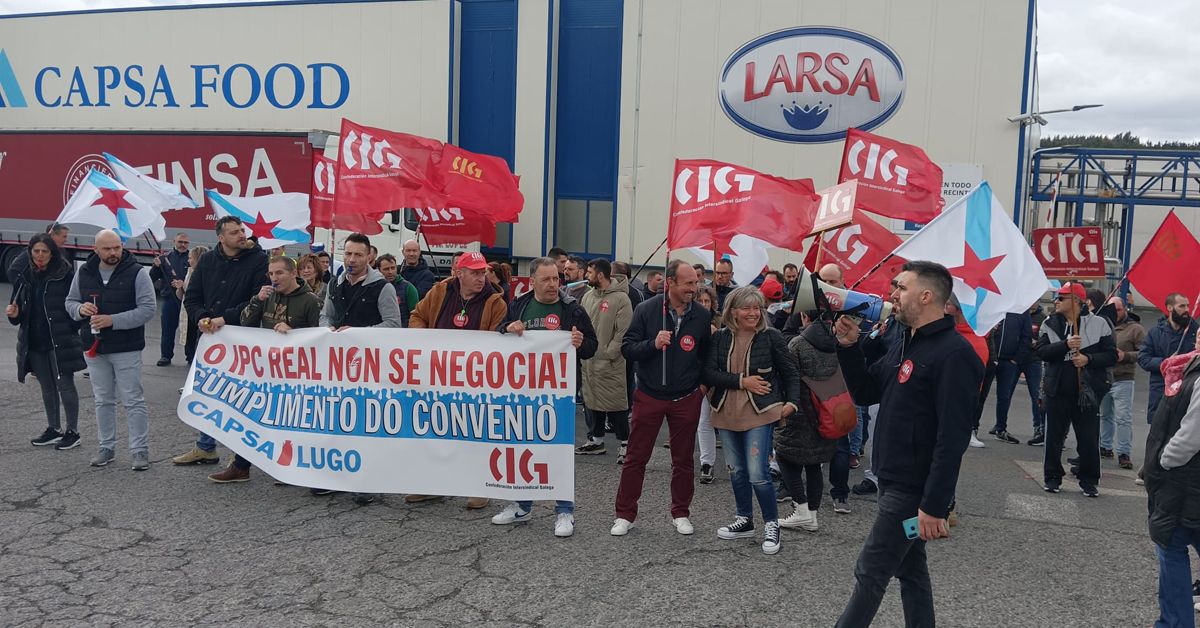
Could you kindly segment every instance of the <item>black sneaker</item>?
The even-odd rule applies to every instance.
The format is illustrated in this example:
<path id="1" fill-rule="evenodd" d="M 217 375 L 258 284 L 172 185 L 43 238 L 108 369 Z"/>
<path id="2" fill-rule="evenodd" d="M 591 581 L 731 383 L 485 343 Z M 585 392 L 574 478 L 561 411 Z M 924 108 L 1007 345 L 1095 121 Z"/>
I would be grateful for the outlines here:
<path id="1" fill-rule="evenodd" d="M 47 427 L 43 433 L 30 441 L 33 446 L 46 446 L 58 443 L 62 439 L 63 434 L 53 428 Z"/>
<path id="2" fill-rule="evenodd" d="M 359 505 L 367 505 L 373 503 L 376 499 L 375 494 L 367 493 L 353 493 L 352 498 L 355 503 Z"/>
<path id="3" fill-rule="evenodd" d="M 1007 432 L 1002 430 L 997 432 L 994 434 L 995 440 L 1007 443 L 1014 444 L 1019 444 L 1020 440 L 1016 438 Z"/>
<path id="4" fill-rule="evenodd" d="M 1071 465 L 1069 471 L 1072 476 L 1078 477 L 1079 473 L 1079 466 L 1077 465 Z"/>
<path id="5" fill-rule="evenodd" d="M 1000 431 L 995 427 L 988 431 L 989 436 L 990 435 L 995 435 Z"/>
<path id="6" fill-rule="evenodd" d="M 1100 456 L 1103 458 L 1110 458 L 1110 459 L 1114 457 L 1114 450 L 1104 448 L 1100 448 Z"/>
<path id="7" fill-rule="evenodd" d="M 1069 465 L 1077 466 L 1078 465 L 1080 460 L 1079 457 L 1068 457 L 1066 461 Z"/>
<path id="8" fill-rule="evenodd" d="M 781 480 L 776 483 L 776 494 L 777 502 L 781 503 L 791 499 L 790 493 L 785 483 Z"/>
<path id="9" fill-rule="evenodd" d="M 55 446 L 55 450 L 67 450 L 72 449 L 80 445 L 80 437 L 78 433 L 73 431 L 68 430 L 63 435 L 59 442 Z"/>
<path id="10" fill-rule="evenodd" d="M 868 479 L 864 478 L 860 483 L 851 487 L 851 492 L 856 495 L 867 495 L 876 493 L 878 489 L 875 483 Z"/>
<path id="11" fill-rule="evenodd" d="M 583 445 L 576 447 L 575 452 L 576 455 L 602 455 L 606 454 L 606 447 L 604 443 L 597 443 L 589 441 Z"/>
<path id="12" fill-rule="evenodd" d="M 1125 454 L 1120 454 L 1118 457 L 1118 464 L 1121 469 L 1132 470 L 1133 468 L 1131 459 L 1129 455 Z"/>
<path id="13" fill-rule="evenodd" d="M 1044 446 L 1045 440 L 1045 436 L 1043 431 L 1037 431 L 1031 440 L 1027 441 L 1027 445 L 1032 446 Z"/>
<path id="14" fill-rule="evenodd" d="M 745 538 L 751 538 L 755 536 L 754 525 L 751 519 L 746 517 L 737 516 L 731 524 L 722 527 L 718 529 L 717 534 L 720 539 L 729 540 Z"/>
<path id="15" fill-rule="evenodd" d="M 1061 490 L 1061 483 L 1056 481 L 1057 482 L 1051 482 L 1049 481 L 1045 483 L 1043 488 L 1045 492 L 1052 493 L 1059 493 Z"/>
<path id="16" fill-rule="evenodd" d="M 700 470 L 699 483 L 704 484 L 711 484 L 714 480 L 714 476 L 712 470 L 712 465 L 708 464 L 702 464 Z"/>
<path id="17" fill-rule="evenodd" d="M 1096 498 L 1100 495 L 1097 487 L 1091 484 L 1081 483 L 1080 486 L 1082 493 L 1085 497 Z"/>
<path id="18" fill-rule="evenodd" d="M 171 359 L 165 357 L 160 359 L 156 362 L 156 366 L 161 367 L 165 367 L 171 365 Z"/>
<path id="19" fill-rule="evenodd" d="M 1192 586 L 1193 596 L 1193 604 L 1200 603 L 1200 580 L 1195 580 Z"/>

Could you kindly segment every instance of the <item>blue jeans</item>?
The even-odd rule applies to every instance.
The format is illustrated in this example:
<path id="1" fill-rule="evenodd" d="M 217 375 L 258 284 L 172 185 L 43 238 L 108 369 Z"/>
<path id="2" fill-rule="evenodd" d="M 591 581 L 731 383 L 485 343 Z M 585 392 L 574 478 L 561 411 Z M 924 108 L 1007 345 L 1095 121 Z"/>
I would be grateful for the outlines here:
<path id="1" fill-rule="evenodd" d="M 573 514 L 574 508 L 574 501 L 568 501 L 556 500 L 555 505 L 555 510 L 556 514 Z M 521 510 L 527 512 L 531 510 L 533 501 L 518 501 L 517 504 Z"/>
<path id="2" fill-rule="evenodd" d="M 1189 545 L 1200 552 L 1200 530 L 1191 529 L 1180 526 L 1176 528 L 1168 546 L 1156 545 L 1159 562 L 1159 583 L 1158 596 L 1160 608 L 1160 616 L 1154 625 L 1157 628 L 1195 628 L 1195 613 L 1192 601 L 1192 581 L 1188 549 Z"/>
<path id="3" fill-rule="evenodd" d="M 99 447 L 115 450 L 117 435 L 117 397 L 125 408 L 127 417 L 129 450 L 133 453 L 148 451 L 149 416 L 143 393 L 142 378 L 142 354 L 139 350 L 121 353 L 101 354 L 94 358 L 86 357 L 95 402 Z"/>
<path id="4" fill-rule="evenodd" d="M 1100 410 L 1100 426 L 1101 430 L 1100 445 L 1102 449 L 1113 450 L 1114 431 L 1116 439 L 1116 446 L 1115 450 L 1118 455 L 1132 455 L 1132 412 L 1134 393 L 1134 380 L 1113 382 L 1109 391 L 1101 401 Z"/>
<path id="5" fill-rule="evenodd" d="M 1007 361 L 1003 361 L 997 364 L 996 375 L 997 401 L 995 429 L 999 431 L 1007 431 L 1008 412 L 1021 374 L 1025 374 L 1026 384 L 1031 398 L 1034 432 L 1044 431 L 1045 419 L 1044 412 L 1039 402 L 1042 373 L 1042 362 L 1034 360 L 1023 364 Z"/>
<path id="6" fill-rule="evenodd" d="M 168 360 L 173 359 L 176 343 L 176 338 L 181 312 L 181 301 L 173 295 L 161 298 L 161 342 L 160 357 Z"/>
<path id="7" fill-rule="evenodd" d="M 891 579 L 895 577 L 900 581 L 902 605 L 906 626 L 932 628 L 935 624 L 935 617 L 931 581 L 927 564 L 926 543 L 920 539 L 910 540 L 906 536 L 901 522 L 916 515 L 922 498 L 921 494 L 881 484 L 876 519 L 860 553 L 855 568 L 855 588 L 836 626 L 840 628 L 855 628 L 871 625 Z"/>
<path id="8" fill-rule="evenodd" d="M 850 468 L 849 464 L 850 446 L 848 436 L 843 436 L 837 440 L 836 450 L 829 466 L 830 495 L 833 500 L 847 499 L 850 491 L 848 485 Z"/>
<path id="9" fill-rule="evenodd" d="M 719 433 L 723 443 L 725 460 L 731 468 L 730 476 L 735 498 L 736 516 L 753 517 L 753 498 L 757 497 L 764 521 L 777 521 L 777 505 L 775 491 L 769 470 L 769 459 L 772 449 L 773 425 L 768 424 L 745 431 L 735 431 L 722 428 Z"/>
<path id="10" fill-rule="evenodd" d="M 850 453 L 854 455 L 861 455 L 863 452 L 864 436 L 870 419 L 867 406 L 856 406 L 856 410 L 858 421 L 854 429 L 851 430 L 848 435 Z"/>

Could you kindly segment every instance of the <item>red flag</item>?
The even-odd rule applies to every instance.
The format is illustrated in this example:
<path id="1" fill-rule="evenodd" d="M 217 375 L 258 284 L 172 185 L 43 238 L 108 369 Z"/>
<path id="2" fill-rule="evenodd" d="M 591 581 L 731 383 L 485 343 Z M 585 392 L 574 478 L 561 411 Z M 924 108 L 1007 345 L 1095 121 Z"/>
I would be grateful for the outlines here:
<path id="1" fill-rule="evenodd" d="M 496 222 L 491 216 L 457 208 L 439 209 L 413 209 L 421 224 L 420 231 L 429 245 L 458 244 L 467 244 L 476 242 L 489 247 L 494 244 L 496 233 Z"/>
<path id="2" fill-rule="evenodd" d="M 743 167 L 711 160 L 676 160 L 668 233 L 668 249 L 692 247 L 713 248 L 719 255 L 730 252 L 729 241 L 734 235 L 742 234 L 782 248 L 800 251 L 813 226 L 820 200 L 810 179 L 790 180 L 761 173 Z"/>
<path id="3" fill-rule="evenodd" d="M 324 156 L 314 150 L 313 157 L 313 170 L 312 187 L 310 191 L 310 204 L 311 226 L 362 233 L 369 236 L 381 233 L 383 228 L 379 221 L 382 219 L 383 213 L 366 215 L 356 213 L 338 214 L 334 220 L 334 203 L 336 188 L 336 172 L 337 162 Z"/>
<path id="4" fill-rule="evenodd" d="M 924 151 L 917 147 L 855 129 L 849 129 L 846 137 L 838 183 L 856 179 L 859 183 L 855 207 L 865 211 L 924 224 L 929 222 L 940 213 L 944 202 L 941 196 L 943 174 L 941 168 L 928 158 Z"/>
<path id="5" fill-rule="evenodd" d="M 337 176 L 338 192 L 335 203 L 338 214 L 384 212 L 399 208 L 460 208 L 475 215 L 488 216 L 492 222 L 516 222 L 525 200 L 518 189 L 519 179 L 511 173 L 506 162 L 498 157 L 478 154 L 432 139 L 360 125 L 343 118 Z"/>
<path id="6" fill-rule="evenodd" d="M 1170 315 L 1165 306 L 1166 298 L 1171 293 L 1181 293 L 1191 299 L 1200 293 L 1200 275 L 1195 272 L 1187 272 L 1200 267 L 1200 244 L 1176 216 L 1172 209 L 1127 275 L 1130 282 L 1142 295 L 1165 313 Z"/>
<path id="7" fill-rule="evenodd" d="M 858 213 L 850 224 L 838 229 L 823 233 L 820 264 L 835 263 L 842 269 L 844 285 L 849 287 L 857 283 L 856 291 L 885 296 L 890 294 L 890 283 L 906 260 L 894 256 L 860 282 L 866 272 L 870 271 L 903 241 L 868 215 Z M 817 262 L 818 242 L 814 241 L 810 246 L 805 259 L 805 266 L 813 273 L 818 273 Z"/>
<path id="8" fill-rule="evenodd" d="M 445 144 L 442 149 L 439 168 L 434 171 L 435 175 L 434 184 L 444 193 L 446 202 L 432 207 L 458 207 L 491 217 L 492 222 L 516 222 L 523 207 L 524 199 L 519 189 L 519 178 L 510 172 L 507 162 L 502 158 L 470 152 L 451 144 Z"/>

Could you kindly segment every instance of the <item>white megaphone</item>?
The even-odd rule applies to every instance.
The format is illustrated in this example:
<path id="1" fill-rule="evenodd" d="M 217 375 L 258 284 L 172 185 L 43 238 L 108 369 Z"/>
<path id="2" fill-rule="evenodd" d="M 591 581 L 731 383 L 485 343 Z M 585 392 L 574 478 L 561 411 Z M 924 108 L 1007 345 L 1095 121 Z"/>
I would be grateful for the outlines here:
<path id="1" fill-rule="evenodd" d="M 873 323 L 888 318 L 892 311 L 892 303 L 878 296 L 835 287 L 824 282 L 814 276 L 802 267 L 799 274 L 797 291 L 792 310 L 809 311 L 829 311 L 869 321 Z"/>

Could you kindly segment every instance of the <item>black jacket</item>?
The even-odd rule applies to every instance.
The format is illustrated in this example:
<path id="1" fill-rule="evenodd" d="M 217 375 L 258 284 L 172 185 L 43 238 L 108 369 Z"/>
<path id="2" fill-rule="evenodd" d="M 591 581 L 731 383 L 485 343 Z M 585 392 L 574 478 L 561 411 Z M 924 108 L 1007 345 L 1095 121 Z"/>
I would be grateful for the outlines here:
<path id="1" fill-rule="evenodd" d="M 996 348 L 995 355 L 998 362 L 1014 362 L 1018 364 L 1024 364 L 1033 360 L 1032 316 L 1027 311 L 1022 313 L 1008 313 L 997 330 L 992 333 Z"/>
<path id="2" fill-rule="evenodd" d="M 1163 394 L 1164 381 L 1160 369 L 1161 362 L 1170 356 L 1193 351 L 1198 325 L 1196 320 L 1191 320 L 1186 328 L 1177 330 L 1170 325 L 1167 317 L 1162 317 L 1153 328 L 1148 329 L 1137 359 L 1138 365 L 1149 373 L 1149 391 L 1148 400 L 1150 408 L 1155 408 Z"/>
<path id="3" fill-rule="evenodd" d="M 414 285 L 417 289 L 419 298 L 423 298 L 437 281 L 435 274 L 430 270 L 423 257 L 420 257 L 416 266 L 409 266 L 403 262 L 400 267 L 400 275 L 406 280 Z"/>
<path id="4" fill-rule="evenodd" d="M 559 295 L 563 308 L 565 321 L 562 327 L 562 331 L 569 331 L 573 328 L 578 329 L 583 335 L 583 340 L 580 346 L 576 351 L 577 360 L 584 360 L 592 358 L 598 349 L 598 341 L 596 333 L 588 315 L 579 302 L 561 289 Z M 497 331 L 507 334 L 507 326 L 514 321 L 521 320 L 525 309 L 534 298 L 534 294 L 532 290 L 509 304 L 507 315 L 502 323 L 498 326 Z"/>
<path id="5" fill-rule="evenodd" d="M 35 327 L 49 334 L 48 343 L 56 375 L 73 373 L 85 369 L 78 322 L 73 320 L 66 311 L 65 302 L 74 274 L 73 268 L 65 262 L 49 265 L 46 271 L 36 276 L 31 266 L 27 264 L 17 272 L 13 288 L 16 295 L 14 302 L 18 307 L 18 317 L 9 319 L 12 324 L 19 325 L 16 352 L 18 382 L 24 383 L 26 374 L 32 370 L 27 358 L 33 341 L 30 335 Z M 34 308 L 35 302 L 41 303 L 41 307 Z"/>
<path id="6" fill-rule="evenodd" d="M 258 292 L 262 286 L 270 284 L 268 273 L 269 257 L 258 245 L 238 252 L 236 256 L 227 257 L 219 244 L 214 249 L 201 256 L 186 289 L 183 303 L 191 323 L 196 324 L 203 318 L 223 317 L 227 325 L 239 325 L 241 311 Z"/>
<path id="7" fill-rule="evenodd" d="M 150 267 L 150 279 L 155 282 L 159 295 L 165 298 L 176 299 L 176 289 L 170 284 L 174 280 L 182 280 L 186 279 L 189 263 L 189 253 L 172 250 L 160 256 L 160 265 Z"/>
<path id="8" fill-rule="evenodd" d="M 635 365 L 638 389 L 657 399 L 670 400 L 682 398 L 697 390 L 701 382 L 703 362 L 709 348 L 711 332 L 711 314 L 707 309 L 693 301 L 680 319 L 672 309 L 665 326 L 663 313 L 665 294 L 661 294 L 643 302 L 635 308 L 631 323 L 623 338 L 622 355 Z M 655 338 L 661 330 L 673 331 L 672 339 L 665 351 L 655 348 Z M 667 376 L 664 384 L 664 358 L 666 362 Z"/>
<path id="9" fill-rule="evenodd" d="M 1080 320 L 1082 345 L 1080 352 L 1088 356 L 1089 360 L 1083 371 L 1086 382 L 1092 386 L 1097 400 L 1102 399 L 1108 391 L 1111 384 L 1109 378 L 1108 369 L 1115 365 L 1117 360 L 1116 346 L 1111 327 L 1106 319 L 1085 313 Z M 1040 327 L 1036 353 L 1039 359 L 1046 363 L 1043 381 L 1043 389 L 1047 398 L 1060 395 L 1060 383 L 1063 377 L 1078 378 L 1077 368 L 1067 358 L 1069 350 L 1067 346 L 1066 320 L 1063 315 L 1056 313 L 1046 319 Z"/>
<path id="10" fill-rule="evenodd" d="M 778 330 L 769 327 L 755 334 L 747 355 L 748 365 L 734 365 L 730 371 L 729 359 L 733 348 L 734 332 L 727 328 L 720 329 L 713 335 L 705 361 L 702 380 L 709 388 L 708 396 L 714 410 L 722 407 L 728 392 L 741 389 L 740 382 L 743 370 L 750 375 L 758 375 L 769 382 L 771 390 L 765 395 L 751 394 L 751 406 L 759 413 L 775 405 L 791 403 L 798 409 L 801 401 L 800 376 L 795 358 L 788 350 L 786 341 Z"/>
<path id="11" fill-rule="evenodd" d="M 1159 404 L 1153 419 L 1147 441 L 1144 465 L 1145 486 L 1148 496 L 1148 525 L 1151 538 L 1160 545 L 1168 545 L 1177 526 L 1200 530 L 1200 454 L 1182 466 L 1166 470 L 1161 467 L 1161 457 L 1163 450 L 1180 429 L 1182 419 L 1189 409 L 1196 383 L 1200 376 L 1200 361 L 1193 359 L 1185 369 L 1181 388 L 1175 396 L 1167 397 Z"/>
<path id="12" fill-rule="evenodd" d="M 920 509 L 931 516 L 946 518 L 954 494 L 962 459 L 971 435 L 985 368 L 971 346 L 956 330 L 953 317 L 946 316 L 902 336 L 901 341 L 890 346 L 882 358 L 869 365 L 859 345 L 839 349 L 838 358 L 850 393 L 857 405 L 880 404 L 874 435 L 873 466 L 883 485 L 896 485 L 922 494 Z"/>

